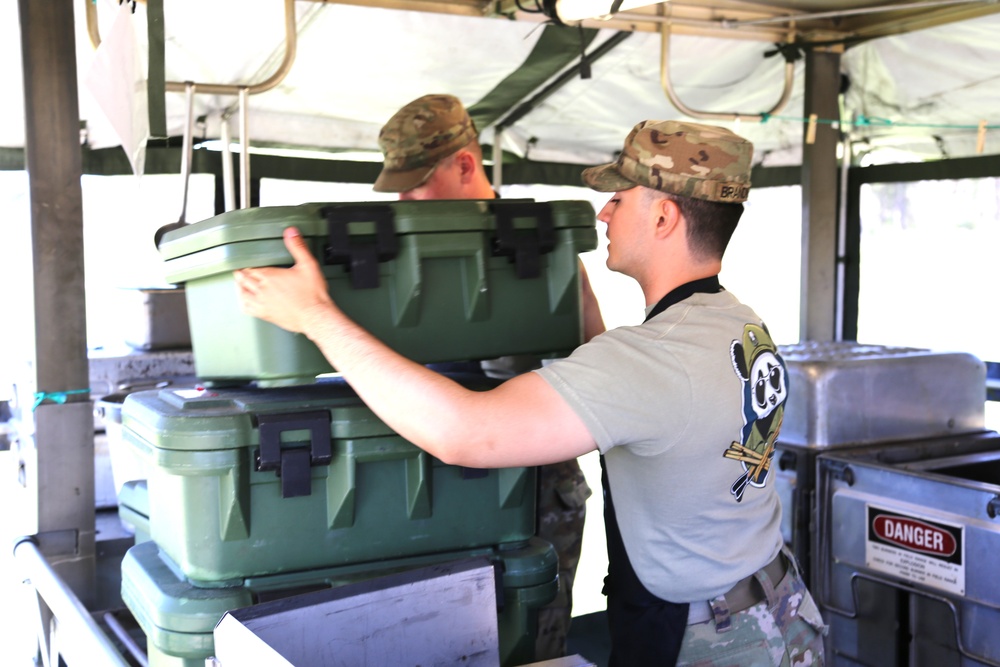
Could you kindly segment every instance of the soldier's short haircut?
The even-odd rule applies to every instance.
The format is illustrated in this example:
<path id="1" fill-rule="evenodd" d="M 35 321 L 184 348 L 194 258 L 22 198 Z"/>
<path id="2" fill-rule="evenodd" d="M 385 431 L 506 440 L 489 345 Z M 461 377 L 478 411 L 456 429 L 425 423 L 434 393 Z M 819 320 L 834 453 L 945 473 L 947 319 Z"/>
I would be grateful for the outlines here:
<path id="1" fill-rule="evenodd" d="M 645 187 L 645 195 L 650 198 L 664 198 L 674 202 L 687 222 L 687 240 L 692 253 L 700 259 L 721 259 L 744 211 L 744 204 L 718 202 L 664 193 Z"/>

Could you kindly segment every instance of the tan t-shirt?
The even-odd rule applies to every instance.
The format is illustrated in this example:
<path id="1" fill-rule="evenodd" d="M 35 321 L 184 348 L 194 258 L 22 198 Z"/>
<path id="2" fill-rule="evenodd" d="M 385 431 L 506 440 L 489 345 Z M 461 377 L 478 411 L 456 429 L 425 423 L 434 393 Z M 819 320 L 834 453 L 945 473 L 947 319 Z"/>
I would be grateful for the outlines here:
<path id="1" fill-rule="evenodd" d="M 604 457 L 622 538 L 636 574 L 649 591 L 665 600 L 684 602 L 712 599 L 774 558 L 781 546 L 779 501 L 766 464 L 756 467 L 732 456 L 752 461 L 767 461 L 787 395 L 783 367 L 757 315 L 727 291 L 712 294 L 698 293 L 672 306 L 640 326 L 618 328 L 601 335 L 565 358 L 536 371 L 555 388 L 585 423 Z M 759 366 L 749 378 L 753 364 Z"/>

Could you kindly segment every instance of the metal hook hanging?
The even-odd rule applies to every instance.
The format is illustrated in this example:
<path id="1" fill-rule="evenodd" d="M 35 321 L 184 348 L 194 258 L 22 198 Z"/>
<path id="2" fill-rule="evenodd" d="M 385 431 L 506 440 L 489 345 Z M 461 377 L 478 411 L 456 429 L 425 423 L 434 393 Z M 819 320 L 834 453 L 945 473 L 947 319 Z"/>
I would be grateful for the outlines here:
<path id="1" fill-rule="evenodd" d="M 660 75 L 662 88 L 671 103 L 680 111 L 687 116 L 699 119 L 733 121 L 737 119 L 753 121 L 762 121 L 767 117 L 778 113 L 786 106 L 791 96 L 794 80 L 794 61 L 786 60 L 784 76 L 784 88 L 778 101 L 771 110 L 763 113 L 751 114 L 740 112 L 710 112 L 691 109 L 680 100 L 673 88 L 670 78 L 669 68 L 670 52 L 669 46 L 671 32 L 669 23 L 664 23 L 660 25 L 661 41 L 661 62 Z"/>
<path id="2" fill-rule="evenodd" d="M 186 215 L 193 149 L 194 113 L 194 100 L 195 84 L 187 81 L 185 85 L 186 101 L 186 119 L 182 147 L 182 164 L 183 192 L 182 207 L 178 222 L 182 224 L 186 224 Z"/>

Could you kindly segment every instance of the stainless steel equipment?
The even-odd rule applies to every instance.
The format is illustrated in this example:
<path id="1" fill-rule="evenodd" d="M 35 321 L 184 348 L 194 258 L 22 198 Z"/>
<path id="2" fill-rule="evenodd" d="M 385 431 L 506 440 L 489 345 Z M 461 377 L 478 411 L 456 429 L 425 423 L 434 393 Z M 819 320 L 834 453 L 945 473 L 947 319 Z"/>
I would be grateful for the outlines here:
<path id="1" fill-rule="evenodd" d="M 94 408 L 95 470 L 95 505 L 98 509 L 114 507 L 117 503 L 117 494 L 124 482 L 135 477 L 135 457 L 122 445 L 120 409 L 126 395 L 130 392 L 174 385 L 195 383 L 193 354 L 191 349 L 153 350 L 140 350 L 123 348 L 114 350 L 104 349 L 89 351 L 89 389 Z"/>
<path id="2" fill-rule="evenodd" d="M 1000 580 L 996 576 L 996 559 L 1000 546 L 1000 433 L 985 432 L 824 453 L 817 457 L 817 497 L 819 512 L 818 568 L 812 592 L 831 627 L 827 651 L 828 665 L 890 665 L 978 667 L 1000 665 Z"/>
<path id="3" fill-rule="evenodd" d="M 146 351 L 153 350 L 188 349 L 192 347 L 186 300 L 186 290 L 181 288 L 123 288 L 119 290 L 120 318 L 123 340 L 133 349 Z"/>
<path id="4" fill-rule="evenodd" d="M 806 342 L 779 348 L 787 367 L 788 397 L 775 455 L 775 485 L 783 506 L 782 533 L 797 557 L 807 582 L 811 584 L 815 565 L 816 517 L 815 479 L 817 455 L 825 451 L 874 446 L 880 443 L 982 431 L 985 421 L 985 365 L 972 354 L 843 342 Z"/>
<path id="5" fill-rule="evenodd" d="M 190 348 L 184 349 L 145 351 L 128 348 L 90 350 L 88 354 L 89 368 L 90 396 L 98 407 L 103 397 L 176 384 L 189 384 L 195 382 L 193 353 Z M 95 413 L 95 430 L 102 430 L 105 426 L 102 411 L 98 409 Z"/>

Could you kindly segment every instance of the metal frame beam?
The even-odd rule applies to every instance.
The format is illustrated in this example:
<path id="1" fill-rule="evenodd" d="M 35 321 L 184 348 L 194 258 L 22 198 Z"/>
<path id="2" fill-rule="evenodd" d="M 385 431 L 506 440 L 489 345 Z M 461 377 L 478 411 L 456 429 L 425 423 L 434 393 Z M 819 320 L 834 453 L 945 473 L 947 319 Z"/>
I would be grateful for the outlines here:
<path id="1" fill-rule="evenodd" d="M 82 210 L 80 137 L 73 0 L 19 0 L 25 115 L 25 163 L 28 174 L 31 217 L 30 248 L 23 249 L 32 259 L 32 276 L 25 276 L 33 290 L 33 310 L 23 321 L 33 323 L 32 348 L 27 351 L 20 387 L 19 416 L 22 428 L 18 451 L 23 475 L 13 481 L 22 516 L 33 517 L 40 548 L 63 579 L 85 603 L 94 599 L 96 584 L 93 414 L 89 398 L 89 368 L 87 355 Z"/>
<path id="2" fill-rule="evenodd" d="M 804 129 L 802 175 L 803 218 L 800 314 L 800 340 L 832 341 L 838 339 L 840 334 L 836 329 L 838 303 L 836 254 L 837 244 L 838 199 L 837 146 L 839 140 L 838 131 L 826 123 L 806 125 Z M 823 50 L 808 50 L 806 58 L 804 114 L 808 117 L 835 118 L 839 116 L 838 98 L 840 86 L 840 56 L 838 52 Z"/>

